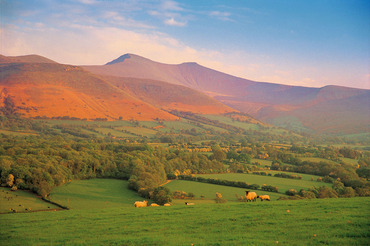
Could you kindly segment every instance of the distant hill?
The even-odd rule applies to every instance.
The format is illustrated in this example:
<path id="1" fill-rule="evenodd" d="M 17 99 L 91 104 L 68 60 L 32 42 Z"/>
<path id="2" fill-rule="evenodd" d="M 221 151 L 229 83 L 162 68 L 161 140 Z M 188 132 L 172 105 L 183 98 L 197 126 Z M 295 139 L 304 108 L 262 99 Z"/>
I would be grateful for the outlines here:
<path id="1" fill-rule="evenodd" d="M 157 80 L 192 88 L 211 96 L 220 102 L 233 108 L 249 114 L 265 122 L 298 130 L 311 130 L 319 132 L 344 133 L 358 133 L 370 130 L 370 90 L 333 86 L 318 88 L 292 86 L 247 80 L 216 71 L 202 66 L 196 63 L 185 63 L 174 65 L 160 63 L 132 54 L 126 54 L 102 66 L 85 66 L 84 68 L 96 74 Z"/>
<path id="2" fill-rule="evenodd" d="M 58 63 L 54 61 L 44 57 L 37 55 L 33 55 L 15 56 L 6 56 L 0 55 L 0 63 Z"/>

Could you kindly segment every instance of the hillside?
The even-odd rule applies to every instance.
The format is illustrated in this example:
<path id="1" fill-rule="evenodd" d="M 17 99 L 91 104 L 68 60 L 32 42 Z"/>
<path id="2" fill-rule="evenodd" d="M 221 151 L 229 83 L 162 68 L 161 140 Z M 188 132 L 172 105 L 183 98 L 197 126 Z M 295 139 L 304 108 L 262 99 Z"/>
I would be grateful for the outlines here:
<path id="1" fill-rule="evenodd" d="M 165 111 L 183 111 L 198 114 L 221 114 L 237 111 L 200 92 L 190 88 L 159 81 L 143 79 L 112 77 L 114 76 L 97 76 L 78 66 L 65 65 L 57 63 L 44 57 L 33 55 L 14 57 L 0 56 L 0 107 L 4 106 L 5 98 L 11 98 L 15 105 L 17 112 L 27 117 L 65 118 L 122 120 L 153 120 L 158 119 L 171 120 L 179 118 Z"/>
<path id="2" fill-rule="evenodd" d="M 164 82 L 145 79 L 128 78 L 105 76 L 104 79 L 114 85 L 128 93 L 134 97 L 139 99 L 164 110 L 169 111 L 175 110 L 180 111 L 187 111 L 198 114 L 221 114 L 231 112 L 235 112 L 236 110 L 231 108 L 208 96 L 200 92 L 184 86 L 176 85 Z"/>
<path id="3" fill-rule="evenodd" d="M 120 118 L 128 120 L 132 119 L 139 120 L 153 120 L 157 118 L 169 120 L 174 120 L 178 118 L 135 98 L 129 95 L 123 91 L 79 67 L 52 63 L 4 63 L 0 65 L 1 70 L 0 75 L 0 106 L 4 106 L 4 103 L 7 98 L 11 98 L 17 112 L 27 117 L 73 117 L 83 119 L 96 119 L 96 118 L 112 120 Z"/>
<path id="4" fill-rule="evenodd" d="M 219 101 L 233 108 L 249 114 L 258 119 L 281 126 L 289 127 L 298 130 L 312 130 L 320 132 L 345 133 L 356 133 L 369 131 L 370 119 L 370 108 L 365 106 L 370 103 L 370 90 L 350 88 L 335 86 L 328 86 L 321 88 L 302 87 L 252 81 L 236 77 L 207 68 L 195 63 L 184 63 L 177 65 L 163 64 L 132 54 L 126 54 L 102 66 L 85 66 L 84 68 L 96 74 L 157 80 L 185 86 L 207 94 Z M 348 120 L 352 119 L 350 126 Z"/>
<path id="5" fill-rule="evenodd" d="M 45 57 L 44 57 L 37 55 L 33 55 L 15 56 L 6 56 L 0 55 L 0 63 L 58 63 L 56 62 Z"/>

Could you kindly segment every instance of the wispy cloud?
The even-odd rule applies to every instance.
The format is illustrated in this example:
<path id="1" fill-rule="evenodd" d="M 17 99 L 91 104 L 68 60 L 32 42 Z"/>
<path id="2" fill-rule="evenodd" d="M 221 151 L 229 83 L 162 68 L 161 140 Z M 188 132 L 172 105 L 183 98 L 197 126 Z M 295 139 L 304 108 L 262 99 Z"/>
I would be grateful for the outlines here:
<path id="1" fill-rule="evenodd" d="M 150 15 L 159 19 L 166 25 L 173 26 L 182 27 L 186 26 L 189 19 L 190 18 L 183 13 L 187 12 L 187 10 L 183 7 L 181 7 L 179 3 L 171 0 L 164 0 L 158 5 L 152 7 L 156 7 L 154 9 L 147 11 Z"/>
<path id="2" fill-rule="evenodd" d="M 162 0 L 161 6 L 160 4 L 161 9 L 168 11 L 184 11 L 184 8 L 180 7 L 180 4 L 177 2 L 170 0 L 164 0 L 163 2 Z"/>
<path id="3" fill-rule="evenodd" d="M 131 18 L 128 18 L 119 13 L 115 11 L 105 11 L 101 16 L 106 22 L 110 24 L 115 26 L 130 27 L 141 28 L 150 29 L 154 29 L 155 27 L 139 21 L 137 21 Z"/>
<path id="4" fill-rule="evenodd" d="M 209 13 L 210 16 L 216 18 L 220 20 L 227 21 L 234 21 L 230 18 L 231 14 L 232 13 L 227 12 L 217 11 L 213 11 Z"/>
<path id="5" fill-rule="evenodd" d="M 78 2 L 85 4 L 92 5 L 90 4 L 95 4 L 99 3 L 95 0 L 78 0 Z"/>

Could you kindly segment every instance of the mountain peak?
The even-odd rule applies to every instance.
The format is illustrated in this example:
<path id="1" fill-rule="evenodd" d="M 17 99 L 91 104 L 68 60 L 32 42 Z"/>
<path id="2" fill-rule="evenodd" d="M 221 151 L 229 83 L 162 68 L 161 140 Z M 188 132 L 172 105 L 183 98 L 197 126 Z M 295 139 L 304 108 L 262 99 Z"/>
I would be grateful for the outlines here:
<path id="1" fill-rule="evenodd" d="M 105 64 L 106 65 L 112 65 L 118 63 L 123 62 L 127 59 L 130 59 L 131 57 L 131 55 L 129 54 L 125 54 L 112 61 Z"/>
<path id="2" fill-rule="evenodd" d="M 199 67 L 199 64 L 195 62 L 185 62 L 179 65 L 184 65 L 193 66 L 198 65 Z"/>

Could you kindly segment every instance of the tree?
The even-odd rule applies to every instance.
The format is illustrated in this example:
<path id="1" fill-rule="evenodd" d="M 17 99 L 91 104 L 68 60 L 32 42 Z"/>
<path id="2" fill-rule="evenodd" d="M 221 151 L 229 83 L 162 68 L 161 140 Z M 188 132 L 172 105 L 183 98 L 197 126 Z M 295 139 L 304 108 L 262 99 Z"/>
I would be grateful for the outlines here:
<path id="1" fill-rule="evenodd" d="M 221 149 L 217 149 L 216 151 L 215 149 L 213 156 L 212 154 L 213 159 L 218 160 L 216 161 L 221 161 L 226 159 L 226 156 L 225 151 L 224 153 Z"/>
<path id="2" fill-rule="evenodd" d="M 171 191 L 168 188 L 164 187 L 157 187 L 159 188 L 155 188 L 153 194 L 153 200 L 157 203 L 161 205 L 172 201 Z"/>
<path id="3" fill-rule="evenodd" d="M 357 173 L 359 177 L 364 177 L 362 178 L 370 179 L 370 168 L 366 167 L 364 167 L 357 169 L 356 172 Z"/>
<path id="4" fill-rule="evenodd" d="M 249 163 L 251 162 L 251 156 L 245 153 L 241 153 L 237 158 L 237 160 L 242 162 Z"/>
<path id="5" fill-rule="evenodd" d="M 346 198 L 354 197 L 356 194 L 355 190 L 351 187 L 345 187 L 341 195 L 341 197 L 348 197 Z"/>
<path id="6" fill-rule="evenodd" d="M 338 180 L 333 183 L 333 188 L 338 194 L 342 194 L 344 189 L 344 184 Z"/>
<path id="7" fill-rule="evenodd" d="M 229 159 L 235 159 L 233 160 L 237 159 L 238 155 L 238 153 L 234 150 L 230 150 L 229 152 L 228 150 L 227 157 Z"/>
<path id="8" fill-rule="evenodd" d="M 7 178 L 6 183 L 9 187 L 12 187 L 14 182 L 14 176 L 11 174 L 9 174 Z"/>

